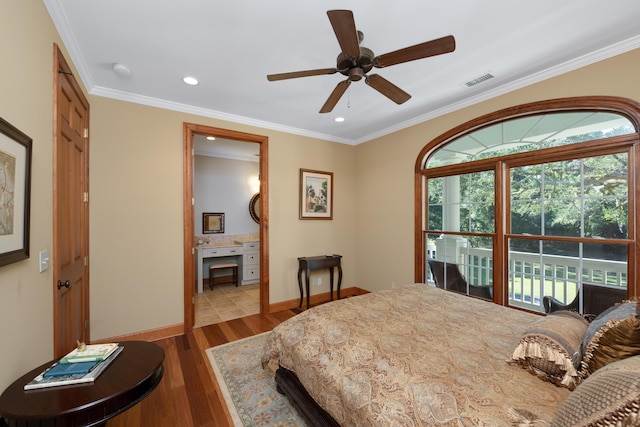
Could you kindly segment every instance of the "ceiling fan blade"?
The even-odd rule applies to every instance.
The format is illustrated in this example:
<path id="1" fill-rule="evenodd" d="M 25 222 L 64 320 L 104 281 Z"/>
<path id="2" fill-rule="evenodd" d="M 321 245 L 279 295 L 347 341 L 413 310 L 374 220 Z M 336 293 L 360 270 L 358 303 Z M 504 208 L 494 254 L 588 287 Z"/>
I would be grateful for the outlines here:
<path id="1" fill-rule="evenodd" d="M 455 51 L 455 40 L 453 36 L 449 35 L 444 37 L 419 44 L 384 54 L 374 58 L 374 66 L 380 68 L 420 59 Z"/>
<path id="2" fill-rule="evenodd" d="M 355 61 L 360 55 L 359 39 L 352 11 L 348 10 L 329 10 L 327 13 L 335 34 L 339 43 L 342 53 Z"/>
<path id="3" fill-rule="evenodd" d="M 347 89 L 351 82 L 347 79 L 338 83 L 323 106 L 319 112 L 322 113 L 326 113 L 331 112 L 344 93 Z"/>
<path id="4" fill-rule="evenodd" d="M 368 85 L 396 103 L 401 104 L 405 102 L 411 98 L 411 95 L 407 93 L 384 78 L 376 74 L 374 74 L 366 77 L 365 81 Z"/>
<path id="5" fill-rule="evenodd" d="M 327 68 L 325 69 L 321 69 L 301 71 L 284 73 L 266 75 L 269 81 L 275 81 L 296 78 L 312 76 L 333 74 L 337 72 L 338 70 L 334 68 Z"/>

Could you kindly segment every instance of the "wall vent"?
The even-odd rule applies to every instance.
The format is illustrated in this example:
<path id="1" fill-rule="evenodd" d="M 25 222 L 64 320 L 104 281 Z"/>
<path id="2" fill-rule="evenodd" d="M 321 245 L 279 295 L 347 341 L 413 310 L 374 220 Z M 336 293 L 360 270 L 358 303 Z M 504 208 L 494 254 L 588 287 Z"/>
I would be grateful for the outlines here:
<path id="1" fill-rule="evenodd" d="M 494 75 L 490 73 L 486 73 L 486 74 L 480 76 L 464 83 L 467 87 L 471 87 L 477 85 L 495 77 Z"/>

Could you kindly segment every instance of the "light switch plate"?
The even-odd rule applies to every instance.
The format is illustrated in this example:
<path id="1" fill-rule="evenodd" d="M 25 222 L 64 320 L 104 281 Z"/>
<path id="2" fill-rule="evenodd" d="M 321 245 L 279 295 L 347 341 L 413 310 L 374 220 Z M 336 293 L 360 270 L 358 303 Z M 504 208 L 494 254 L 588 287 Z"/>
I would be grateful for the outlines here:
<path id="1" fill-rule="evenodd" d="M 49 257 L 47 249 L 39 252 L 39 272 L 43 272 L 47 270 L 49 267 Z"/>

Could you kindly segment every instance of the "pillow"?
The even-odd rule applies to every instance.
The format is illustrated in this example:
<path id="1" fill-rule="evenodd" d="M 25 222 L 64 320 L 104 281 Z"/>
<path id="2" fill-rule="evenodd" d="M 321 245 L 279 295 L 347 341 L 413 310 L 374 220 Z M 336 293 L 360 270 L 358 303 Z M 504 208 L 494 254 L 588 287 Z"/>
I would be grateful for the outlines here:
<path id="1" fill-rule="evenodd" d="M 584 318 L 577 313 L 569 311 L 557 311 L 549 315 L 537 320 L 526 329 L 512 355 L 511 363 L 524 368 L 544 380 L 559 386 L 563 386 L 573 390 L 579 383 L 581 378 L 578 373 L 578 369 L 582 360 L 581 347 L 588 323 Z"/>
<path id="2" fill-rule="evenodd" d="M 553 427 L 578 426 L 640 426 L 640 417 L 638 413 L 640 405 L 640 356 L 634 356 L 608 365 L 600 369 L 588 378 L 570 394 L 560 408 L 551 425 Z"/>
<path id="3" fill-rule="evenodd" d="M 585 378 L 604 366 L 610 363 L 635 355 L 640 355 L 640 320 L 639 316 L 640 304 L 636 301 L 628 301 L 609 308 L 595 318 L 590 324 L 584 337 L 582 348 L 583 358 L 581 366 L 580 375 Z"/>

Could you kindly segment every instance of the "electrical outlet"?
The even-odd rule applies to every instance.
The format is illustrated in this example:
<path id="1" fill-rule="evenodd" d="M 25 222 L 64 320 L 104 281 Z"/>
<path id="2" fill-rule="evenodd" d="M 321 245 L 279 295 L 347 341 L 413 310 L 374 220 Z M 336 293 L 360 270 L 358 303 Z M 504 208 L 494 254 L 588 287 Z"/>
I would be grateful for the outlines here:
<path id="1" fill-rule="evenodd" d="M 392 281 L 391 285 L 392 289 L 397 289 L 398 286 L 397 285 L 395 281 Z"/>
<path id="2" fill-rule="evenodd" d="M 322 285 L 322 279 L 321 277 L 317 277 L 316 280 L 316 285 L 318 286 Z"/>

